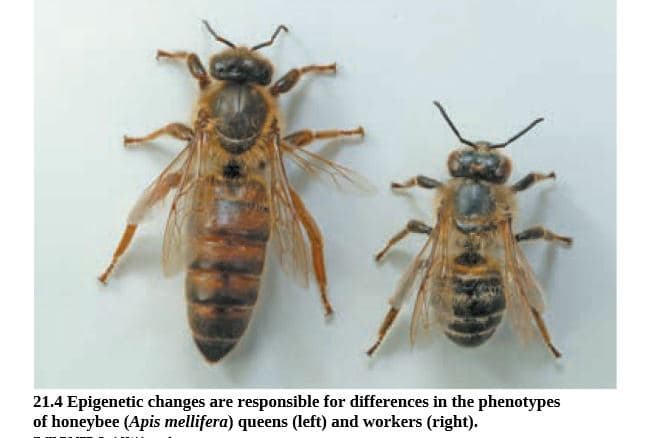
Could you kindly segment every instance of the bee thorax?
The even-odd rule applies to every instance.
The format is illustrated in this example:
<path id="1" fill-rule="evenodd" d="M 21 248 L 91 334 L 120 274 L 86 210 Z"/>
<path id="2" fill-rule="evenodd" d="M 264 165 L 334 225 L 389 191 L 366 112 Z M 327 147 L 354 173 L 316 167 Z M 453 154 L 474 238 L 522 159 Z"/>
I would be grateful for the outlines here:
<path id="1" fill-rule="evenodd" d="M 218 93 L 213 104 L 213 114 L 216 118 L 216 129 L 221 146 L 231 153 L 238 154 L 245 152 L 254 145 L 264 125 L 268 111 L 265 99 L 254 87 L 246 84 L 229 84 Z"/>
<path id="2" fill-rule="evenodd" d="M 488 231 L 494 228 L 494 224 L 486 219 L 495 211 L 496 206 L 490 188 L 486 185 L 476 181 L 471 180 L 463 183 L 457 188 L 454 199 L 454 205 L 456 213 L 455 221 L 458 228 L 464 233 Z"/>

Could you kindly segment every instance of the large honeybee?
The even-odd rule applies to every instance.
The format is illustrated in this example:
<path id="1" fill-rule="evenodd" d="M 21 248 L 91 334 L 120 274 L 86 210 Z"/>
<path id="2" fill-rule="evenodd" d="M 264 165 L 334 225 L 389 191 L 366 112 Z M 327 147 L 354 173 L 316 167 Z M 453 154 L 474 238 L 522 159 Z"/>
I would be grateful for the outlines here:
<path id="1" fill-rule="evenodd" d="M 391 183 L 393 189 L 404 189 L 415 186 L 436 190 L 436 208 L 437 224 L 433 227 L 416 220 L 409 221 L 405 228 L 391 238 L 387 244 L 375 257 L 379 262 L 392 246 L 410 233 L 427 233 L 428 239 L 403 276 L 395 293 L 390 300 L 390 308 L 380 327 L 377 340 L 367 352 L 369 356 L 377 349 L 408 296 L 417 290 L 410 331 L 410 340 L 414 342 L 419 327 L 439 326 L 448 338 L 459 345 L 469 347 L 480 345 L 489 339 L 501 321 L 506 310 L 514 328 L 523 340 L 530 339 L 537 329 L 553 355 L 558 358 L 561 353 L 554 347 L 542 316 L 544 309 L 541 288 L 518 243 L 525 240 L 543 239 L 571 246 L 572 238 L 558 235 L 538 225 L 514 235 L 512 220 L 515 214 L 515 193 L 527 189 L 537 182 L 555 177 L 554 171 L 547 174 L 532 172 L 511 186 L 506 185 L 512 167 L 510 159 L 499 151 L 522 136 L 544 119 L 539 118 L 504 143 L 494 144 L 482 141 L 472 142 L 462 137 L 439 102 L 434 102 L 459 141 L 467 146 L 450 153 L 447 164 L 451 178 L 445 183 L 420 175 L 402 183 Z"/>
<path id="2" fill-rule="evenodd" d="M 275 235 L 282 267 L 307 286 L 310 265 L 312 265 L 325 314 L 332 314 L 332 307 L 328 298 L 322 235 L 315 221 L 294 189 L 289 184 L 282 156 L 288 156 L 310 174 L 322 173 L 335 181 L 362 186 L 367 184 L 353 172 L 303 148 L 317 139 L 331 139 L 347 136 L 364 136 L 363 128 L 348 130 L 298 131 L 284 137 L 281 133 L 282 122 L 276 98 L 292 89 L 303 75 L 310 73 L 335 73 L 336 65 L 312 65 L 292 69 L 272 85 L 273 64 L 256 51 L 272 44 L 281 31 L 289 31 L 281 24 L 269 40 L 250 48 L 236 45 L 218 35 L 205 20 L 205 27 L 217 41 L 229 47 L 210 58 L 208 73 L 195 53 L 158 51 L 157 59 L 166 58 L 185 62 L 192 76 L 198 81 L 200 92 L 191 126 L 174 122 L 143 137 L 124 137 L 124 144 L 144 143 L 165 135 L 187 142 L 186 146 L 145 191 L 129 214 L 125 230 L 109 265 L 99 278 L 104 284 L 148 211 L 174 190 L 174 195 L 166 226 L 163 247 L 163 269 L 166 276 L 186 268 L 186 293 L 189 323 L 197 346 L 208 361 L 217 362 L 234 347 L 247 328 L 257 297 L 269 236 Z"/>

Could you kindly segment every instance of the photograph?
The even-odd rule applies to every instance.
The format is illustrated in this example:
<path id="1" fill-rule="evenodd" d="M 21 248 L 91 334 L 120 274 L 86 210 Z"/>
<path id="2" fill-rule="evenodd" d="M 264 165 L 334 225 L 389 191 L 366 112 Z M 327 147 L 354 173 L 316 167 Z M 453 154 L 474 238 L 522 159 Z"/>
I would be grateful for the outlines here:
<path id="1" fill-rule="evenodd" d="M 208 388 L 393 389 L 485 388 L 612 389 L 616 383 L 616 1 L 510 0 L 367 1 L 197 0 L 34 1 L 35 248 L 34 291 L 34 387 L 42 389 L 199 389 Z"/>

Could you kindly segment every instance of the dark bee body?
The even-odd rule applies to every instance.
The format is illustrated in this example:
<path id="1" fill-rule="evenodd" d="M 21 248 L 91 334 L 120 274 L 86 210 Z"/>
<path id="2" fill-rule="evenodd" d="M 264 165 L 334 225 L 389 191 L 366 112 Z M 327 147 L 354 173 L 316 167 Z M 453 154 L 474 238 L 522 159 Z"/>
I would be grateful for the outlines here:
<path id="1" fill-rule="evenodd" d="M 227 83 L 216 95 L 214 100 L 211 104 L 212 114 L 216 121 L 216 130 L 218 134 L 221 147 L 231 154 L 238 155 L 250 149 L 255 143 L 262 130 L 268 111 L 266 100 L 259 90 L 249 84 Z"/>
<path id="2" fill-rule="evenodd" d="M 495 209 L 495 202 L 491 194 L 492 188 L 480 181 L 463 179 L 454 191 L 455 215 L 453 219 L 456 227 L 452 232 L 455 250 L 460 251 L 451 261 L 452 277 L 448 287 L 452 288 L 452 301 L 451 312 L 447 312 L 442 316 L 445 327 L 445 335 L 460 346 L 477 346 L 489 339 L 501 321 L 506 304 L 504 299 L 502 275 L 496 268 L 498 264 L 493 255 L 484 250 L 480 242 L 492 242 L 495 229 L 491 222 Z"/>
<path id="3" fill-rule="evenodd" d="M 506 185 L 512 168 L 510 159 L 495 149 L 503 148 L 520 137 L 544 119 L 539 118 L 504 143 L 472 142 L 462 137 L 439 103 L 434 102 L 458 139 L 472 149 L 465 148 L 453 151 L 448 157 L 448 169 L 452 178 L 443 183 L 420 174 L 404 183 L 392 183 L 391 188 L 407 188 L 415 186 L 436 190 L 436 224 L 433 228 L 419 221 L 411 220 L 402 231 L 396 234 L 375 258 L 379 261 L 391 246 L 410 233 L 428 234 L 429 238 L 403 277 L 390 302 L 391 306 L 380 328 L 377 341 L 368 351 L 369 356 L 377 349 L 408 295 L 416 289 L 417 294 L 411 326 L 411 341 L 415 339 L 417 329 L 421 326 L 428 327 L 436 321 L 447 337 L 460 346 L 473 347 L 481 345 L 491 337 L 507 312 L 515 329 L 526 340 L 537 329 L 556 358 L 561 355 L 552 343 L 541 315 L 544 309 L 540 288 L 524 255 L 517 245 L 519 241 L 540 238 L 569 245 L 572 240 L 538 226 L 517 234 L 512 232 L 512 219 L 515 213 L 515 193 L 527 188 L 537 181 L 554 177 L 554 173 L 547 174 L 531 173 L 510 187 Z"/>

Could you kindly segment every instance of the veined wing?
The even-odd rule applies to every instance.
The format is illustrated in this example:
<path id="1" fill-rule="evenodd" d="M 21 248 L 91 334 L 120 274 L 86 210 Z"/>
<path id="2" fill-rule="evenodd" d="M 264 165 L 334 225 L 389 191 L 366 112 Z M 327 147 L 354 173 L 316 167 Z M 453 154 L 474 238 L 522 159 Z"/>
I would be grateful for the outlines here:
<path id="1" fill-rule="evenodd" d="M 541 288 L 530 265 L 515 238 L 511 225 L 511 218 L 509 218 L 501 225 L 505 262 L 505 282 L 504 286 L 508 315 L 514 329 L 525 343 L 536 333 L 536 328 L 533 322 L 533 312 L 543 313 L 545 307 Z"/>
<path id="2" fill-rule="evenodd" d="M 194 214 L 193 208 L 203 208 L 193 203 L 193 194 L 199 179 L 201 158 L 205 143 L 205 133 L 199 132 L 194 140 L 188 145 L 185 159 L 182 165 L 177 190 L 172 202 L 165 229 L 163 245 L 163 255 L 162 262 L 164 275 L 170 276 L 180 271 L 193 256 L 190 242 L 186 235 L 188 219 Z"/>
<path id="3" fill-rule="evenodd" d="M 191 146 L 187 145 L 176 157 L 144 191 L 128 215 L 128 224 L 137 225 L 145 221 L 152 208 L 164 201 L 171 189 L 178 187 L 190 154 Z"/>
<path id="4" fill-rule="evenodd" d="M 281 141 L 282 151 L 289 156 L 294 162 L 308 174 L 331 182 L 339 189 L 344 191 L 351 189 L 361 193 L 371 194 L 375 192 L 375 188 L 366 178 L 354 171 L 346 167 L 325 158 L 317 154 L 302 148 L 293 147 Z"/>
<path id="5" fill-rule="evenodd" d="M 415 342 L 418 330 L 421 325 L 426 329 L 430 328 L 435 322 L 439 322 L 440 318 L 451 305 L 452 299 L 452 292 L 448 284 L 448 277 L 449 273 L 448 262 L 449 233 L 451 225 L 451 219 L 448 205 L 442 204 L 439 209 L 437 224 L 433 229 L 429 239 L 431 243 L 429 255 L 424 260 L 424 273 L 420 281 L 411 322 L 410 335 L 411 344 Z"/>
<path id="6" fill-rule="evenodd" d="M 269 150 L 271 159 L 270 174 L 270 189 L 272 233 L 275 238 L 279 260 L 284 271 L 296 279 L 305 288 L 308 284 L 308 275 L 310 263 L 309 257 L 310 251 L 305 237 L 302 230 L 302 225 L 292 199 L 291 191 L 281 153 L 282 144 L 276 136 L 271 139 Z"/>

